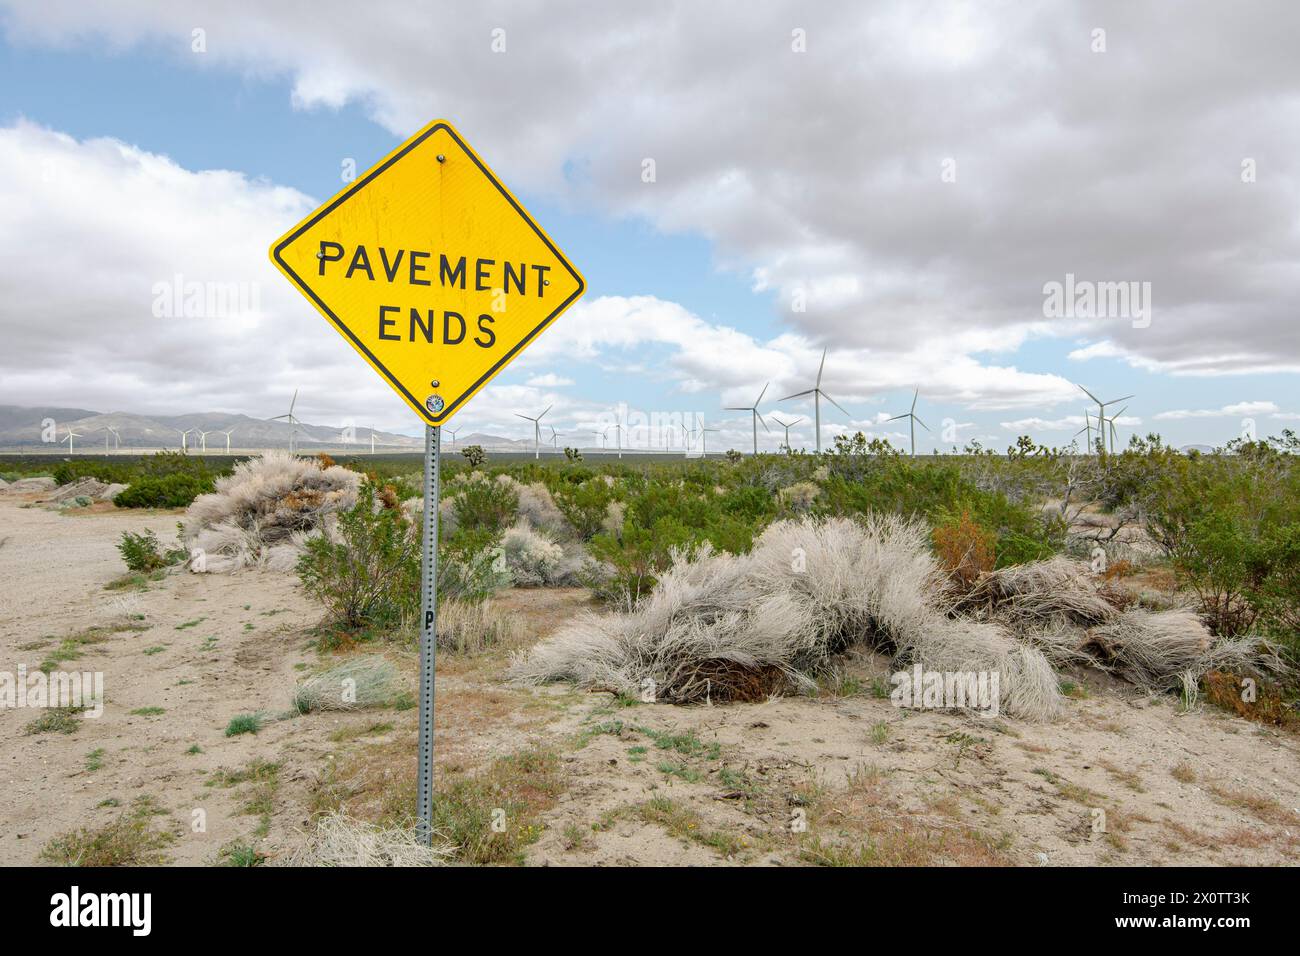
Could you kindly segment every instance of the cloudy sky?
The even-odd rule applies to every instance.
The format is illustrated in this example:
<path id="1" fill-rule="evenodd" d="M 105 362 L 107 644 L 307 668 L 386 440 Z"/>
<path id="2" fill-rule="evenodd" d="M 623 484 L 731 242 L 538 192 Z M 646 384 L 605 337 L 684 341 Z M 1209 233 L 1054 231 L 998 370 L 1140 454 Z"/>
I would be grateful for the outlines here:
<path id="1" fill-rule="evenodd" d="M 622 404 L 634 415 L 702 414 L 725 446 L 748 447 L 749 419 L 724 407 L 751 403 L 769 381 L 763 410 L 795 419 L 794 444 L 812 445 L 808 406 L 771 401 L 808 386 L 827 347 L 824 387 L 849 413 L 823 407 L 824 436 L 849 428 L 906 440 L 897 421 L 919 387 L 920 449 L 977 441 L 1002 449 L 1021 433 L 1062 445 L 1084 424 L 1081 383 L 1103 398 L 1133 393 L 1119 435 L 1157 430 L 1175 443 L 1228 441 L 1251 419 L 1262 436 L 1300 425 L 1300 60 L 1295 50 L 1300 8 L 1291 2 L 1167 3 L 710 3 L 287 3 L 220 6 L 179 0 L 122 0 L 91 5 L 55 0 L 0 0 L 0 394 L 0 402 L 162 413 L 225 410 L 264 417 L 280 413 L 297 387 L 302 418 L 419 433 L 411 413 L 268 263 L 268 244 L 341 186 L 350 161 L 362 171 L 431 118 L 450 118 L 586 275 L 589 293 L 456 419 L 459 427 L 522 436 L 542 406 L 560 431 L 586 438 Z M 158 315 L 159 290 L 192 281 L 241 289 L 243 301 L 218 315 Z"/>

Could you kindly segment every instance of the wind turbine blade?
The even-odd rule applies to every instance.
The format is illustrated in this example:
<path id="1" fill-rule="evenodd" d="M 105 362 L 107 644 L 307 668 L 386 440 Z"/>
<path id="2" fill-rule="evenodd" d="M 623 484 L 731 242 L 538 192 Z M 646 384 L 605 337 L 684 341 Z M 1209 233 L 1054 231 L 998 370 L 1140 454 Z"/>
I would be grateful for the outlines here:
<path id="1" fill-rule="evenodd" d="M 290 408 L 289 412 L 291 415 L 293 411 L 296 404 L 296 399 L 298 395 L 298 389 L 295 389 Z"/>
<path id="2" fill-rule="evenodd" d="M 908 418 L 910 414 L 903 414 L 901 415 L 895 416 L 886 420 L 887 421 L 893 421 Z"/>
<path id="3" fill-rule="evenodd" d="M 548 407 L 537 417 L 538 422 L 542 418 L 550 411 L 554 404 L 546 406 Z"/>
<path id="4" fill-rule="evenodd" d="M 830 396 L 824 392 L 820 392 L 821 396 L 823 397 L 848 417 L 853 417 L 843 407 Z"/>
<path id="5" fill-rule="evenodd" d="M 777 401 L 786 401 L 812 394 L 818 389 L 810 389 L 784 397 Z"/>
<path id="6" fill-rule="evenodd" d="M 1133 394 L 1128 396 L 1123 396 L 1123 397 L 1108 401 L 1103 404 L 1109 405 L 1117 403 L 1119 401 L 1124 401 L 1135 397 Z"/>
<path id="7" fill-rule="evenodd" d="M 766 431 L 770 432 L 770 429 L 767 424 L 762 415 L 755 408 L 753 412 Z"/>
<path id="8" fill-rule="evenodd" d="M 1102 404 L 1099 399 L 1088 390 L 1081 385 L 1077 385 L 1087 396 L 1100 405 Z"/>
<path id="9" fill-rule="evenodd" d="M 816 381 L 816 387 L 820 388 L 827 352 L 827 348 L 824 348 L 819 370 Z"/>
<path id="10" fill-rule="evenodd" d="M 536 421 L 528 416 L 523 415 L 519 413 L 513 413 L 518 417 L 531 421 Z"/>
<path id="11" fill-rule="evenodd" d="M 755 403 L 755 408 L 760 405 L 764 396 L 766 391 L 770 384 L 770 383 L 766 383 L 758 398 Z"/>
<path id="12" fill-rule="evenodd" d="M 915 419 L 915 421 L 928 431 L 931 430 L 926 426 L 924 422 L 914 415 L 910 416 Z"/>
<path id="13" fill-rule="evenodd" d="M 724 410 L 753 410 L 752 407 L 725 407 Z"/>
<path id="14" fill-rule="evenodd" d="M 914 413 L 915 407 L 919 393 L 919 388 L 914 391 L 914 396 L 913 401 L 911 405 L 910 411 Z"/>

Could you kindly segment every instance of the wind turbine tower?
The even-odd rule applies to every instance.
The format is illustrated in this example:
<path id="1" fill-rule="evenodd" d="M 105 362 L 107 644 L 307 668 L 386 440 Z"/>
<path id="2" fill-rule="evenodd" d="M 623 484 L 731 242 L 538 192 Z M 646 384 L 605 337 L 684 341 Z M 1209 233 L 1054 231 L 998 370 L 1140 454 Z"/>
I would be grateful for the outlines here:
<path id="1" fill-rule="evenodd" d="M 907 418 L 910 420 L 911 450 L 911 456 L 915 458 L 915 425 L 918 423 L 929 432 L 928 426 L 915 415 L 915 409 L 917 400 L 919 393 L 919 389 L 914 390 L 914 397 L 909 412 L 886 420 L 891 421 Z"/>
<path id="2" fill-rule="evenodd" d="M 757 442 L 757 426 L 761 421 L 766 431 L 771 432 L 758 410 L 758 406 L 760 405 L 767 388 L 770 383 L 764 385 L 764 387 L 755 403 L 751 406 L 745 407 L 729 407 L 725 410 L 741 410 L 750 411 L 752 416 L 753 440 L 753 452 L 756 457 L 758 453 Z"/>
<path id="3" fill-rule="evenodd" d="M 294 445 L 295 427 L 299 422 L 294 416 L 294 410 L 298 393 L 296 388 L 287 414 L 273 417 L 271 421 L 287 419 L 290 427 L 289 440 L 289 452 L 292 456 L 294 452 Z"/>
<path id="4" fill-rule="evenodd" d="M 785 401 L 810 395 L 814 396 L 815 426 L 815 445 L 817 453 L 821 454 L 821 430 L 820 401 L 823 397 L 847 416 L 850 414 L 830 396 L 821 389 L 821 384 L 827 350 L 824 349 L 814 388 L 793 394 L 780 400 Z"/>
<path id="5" fill-rule="evenodd" d="M 1107 423 L 1105 415 L 1105 410 L 1106 406 L 1110 405 L 1133 398 L 1133 395 L 1126 396 L 1104 402 L 1101 401 L 1087 389 L 1080 385 L 1078 387 L 1091 399 L 1097 403 L 1099 410 L 1098 429 L 1101 442 L 1101 450 L 1106 452 L 1106 440 L 1105 427 Z M 1113 452 L 1113 444 L 1111 449 Z"/>
<path id="6" fill-rule="evenodd" d="M 548 407 L 539 415 L 535 418 L 520 414 L 521 413 L 515 413 L 517 417 L 533 422 L 534 426 L 535 452 L 535 460 L 540 460 L 540 421 L 551 409 L 552 405 L 548 405 Z"/>
<path id="7" fill-rule="evenodd" d="M 785 437 L 784 445 L 788 453 L 793 451 L 790 443 L 789 432 L 790 428 L 802 422 L 801 417 L 792 422 L 787 422 L 773 414 L 774 421 L 784 429 Z"/>

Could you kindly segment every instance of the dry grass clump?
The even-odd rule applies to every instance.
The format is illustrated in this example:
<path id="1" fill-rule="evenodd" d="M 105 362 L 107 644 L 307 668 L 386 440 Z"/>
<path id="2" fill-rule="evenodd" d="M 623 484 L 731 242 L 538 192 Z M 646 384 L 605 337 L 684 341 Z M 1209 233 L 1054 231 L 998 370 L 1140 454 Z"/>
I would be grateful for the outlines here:
<path id="1" fill-rule="evenodd" d="M 293 709 L 302 714 L 318 711 L 346 711 L 383 706 L 391 702 L 398 689 L 397 672 L 393 664 L 378 654 L 351 658 L 321 673 L 308 678 L 296 688 L 293 700 Z"/>
<path id="2" fill-rule="evenodd" d="M 654 590 L 625 614 L 586 615 L 512 662 L 511 676 L 526 683 L 563 679 L 633 695 L 646 680 L 653 681 L 657 698 L 677 703 L 746 699 L 788 689 L 814 689 L 816 676 L 828 668 L 831 657 L 858 642 L 880 647 L 937 669 L 1002 670 L 1003 709 L 1033 719 L 1053 716 L 1061 704 L 1054 674 L 1038 650 L 1014 645 L 997 627 L 950 619 L 933 597 L 943 592 L 922 526 L 894 516 L 869 516 L 860 523 L 844 519 L 782 521 L 769 526 L 747 556 L 716 554 L 704 546 L 692 558 L 679 553 Z"/>
<path id="3" fill-rule="evenodd" d="M 197 572 L 228 573 L 251 567 L 290 571 L 295 565 L 307 535 L 322 528 L 335 512 L 350 509 L 355 502 L 360 475 L 339 466 L 324 467 L 319 459 L 294 457 L 285 452 L 273 451 L 238 464 L 231 475 L 217 480 L 215 492 L 197 497 L 182 519 L 181 542 L 191 553 L 190 569 Z"/>
<path id="4" fill-rule="evenodd" d="M 1105 662 L 1129 681 L 1151 691 L 1182 690 L 1189 698 L 1193 696 L 1201 678 L 1209 671 L 1223 669 L 1257 674 L 1280 673 L 1285 667 L 1270 646 L 1253 637 L 1215 638 L 1192 610 L 1184 608 L 1157 612 L 1134 606 L 1112 621 L 1098 627 L 1091 634 L 1092 642 L 1102 650 Z"/>
<path id="5" fill-rule="evenodd" d="M 501 612 L 489 601 L 477 603 L 452 600 L 440 603 L 437 618 L 437 645 L 439 649 L 469 655 L 475 655 L 496 647 L 510 647 L 521 643 L 524 633 L 524 624 L 518 616 Z"/>
<path id="6" fill-rule="evenodd" d="M 557 586 L 571 586 L 577 584 L 584 557 L 580 549 L 568 550 L 545 532 L 536 530 L 522 516 L 518 523 L 505 531 L 501 540 L 501 547 L 513 584 L 522 587 Z"/>
<path id="7" fill-rule="evenodd" d="M 525 683 L 567 679 L 584 686 L 637 695 L 651 681 L 658 699 L 674 703 L 758 699 L 774 693 L 812 688 L 836 656 L 856 644 L 891 653 L 899 665 L 919 663 L 929 671 L 998 673 L 1002 713 L 1029 719 L 1052 719 L 1064 709 L 1056 667 L 1087 666 L 1115 673 L 1153 693 L 1179 689 L 1192 701 L 1201 676 L 1216 668 L 1265 675 L 1286 670 L 1274 650 L 1254 639 L 1214 639 L 1194 613 L 1184 607 L 1160 611 L 1129 605 L 1084 566 L 1061 557 L 982 574 L 973 586 L 960 592 L 932 556 L 924 526 L 892 515 L 869 515 L 857 522 L 839 518 L 778 521 L 767 528 L 748 555 L 718 554 L 705 545 L 692 554 L 677 553 L 655 589 L 625 612 L 603 615 L 588 613 L 512 662 L 510 676 Z"/>
<path id="8" fill-rule="evenodd" d="M 415 829 L 375 824 L 353 819 L 336 810 L 324 814 L 317 819 L 315 829 L 306 843 L 275 861 L 277 865 L 320 867 L 411 867 L 443 865 L 455 849 L 436 832 L 432 847 L 424 845 Z"/>
<path id="9" fill-rule="evenodd" d="M 1008 566 L 983 576 L 958 603 L 963 610 L 984 609 L 1019 625 L 1049 626 L 1062 624 L 1089 627 L 1115 620 L 1123 602 L 1117 592 L 1099 587 L 1085 566 L 1061 555 L 1048 560 Z"/>

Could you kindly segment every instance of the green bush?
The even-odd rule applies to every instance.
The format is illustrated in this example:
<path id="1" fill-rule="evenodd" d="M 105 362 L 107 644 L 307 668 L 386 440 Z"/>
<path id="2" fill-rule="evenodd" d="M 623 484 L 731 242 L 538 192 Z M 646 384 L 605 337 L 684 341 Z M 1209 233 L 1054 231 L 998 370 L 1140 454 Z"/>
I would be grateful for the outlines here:
<path id="1" fill-rule="evenodd" d="M 151 529 L 139 534 L 123 531 L 121 541 L 117 546 L 128 569 L 134 572 L 152 572 L 165 566 L 168 562 L 160 552 L 157 537 Z"/>
<path id="2" fill-rule="evenodd" d="M 393 623 L 418 610 L 420 527 L 407 519 L 400 508 L 378 507 L 375 485 L 368 479 L 361 481 L 355 506 L 339 514 L 335 539 L 318 536 L 310 538 L 296 569 L 306 592 L 324 605 L 336 625 L 352 628 Z"/>
<path id="3" fill-rule="evenodd" d="M 485 477 L 477 478 L 460 483 L 458 493 L 453 500 L 452 509 L 456 519 L 457 528 L 475 531 L 500 532 L 513 523 L 518 512 L 518 494 L 510 484 Z"/>
<path id="4" fill-rule="evenodd" d="M 1208 624 L 1219 634 L 1242 634 L 1253 630 L 1273 636 L 1300 650 L 1297 628 L 1300 623 L 1300 474 L 1291 455 L 1280 454 L 1264 443 L 1254 443 L 1238 447 L 1236 455 L 1171 455 L 1159 448 L 1139 449 L 1120 457 L 1120 467 L 1142 478 L 1126 484 L 1126 493 L 1140 502 L 1153 537 L 1170 557 L 1177 572 L 1197 595 Z"/>
<path id="5" fill-rule="evenodd" d="M 114 503 L 120 507 L 172 508 L 187 507 L 199 495 L 213 492 L 215 483 L 212 475 L 181 472 L 175 472 L 160 476 L 147 475 L 133 480 L 129 486 L 114 498 Z"/>
<path id="6" fill-rule="evenodd" d="M 601 477 L 594 477 L 578 485 L 567 485 L 553 489 L 553 498 L 558 508 L 582 539 L 588 540 L 601 531 L 606 516 L 609 503 L 617 498 L 614 488 Z"/>

